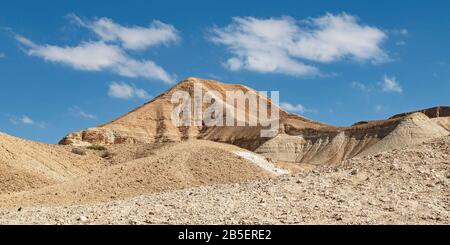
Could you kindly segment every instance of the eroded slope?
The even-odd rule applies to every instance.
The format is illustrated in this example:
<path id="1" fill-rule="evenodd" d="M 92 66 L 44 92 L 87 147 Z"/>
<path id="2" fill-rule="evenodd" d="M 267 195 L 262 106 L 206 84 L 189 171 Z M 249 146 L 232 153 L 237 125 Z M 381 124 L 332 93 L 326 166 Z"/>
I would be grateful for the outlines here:
<path id="1" fill-rule="evenodd" d="M 47 185 L 54 184 L 69 180 L 89 173 L 100 169 L 108 164 L 105 160 L 93 154 L 88 154 L 83 156 L 71 153 L 69 148 L 57 145 L 51 145 L 39 143 L 17 138 L 0 132 L 0 193 L 4 193 L 13 192 L 46 186 Z"/>

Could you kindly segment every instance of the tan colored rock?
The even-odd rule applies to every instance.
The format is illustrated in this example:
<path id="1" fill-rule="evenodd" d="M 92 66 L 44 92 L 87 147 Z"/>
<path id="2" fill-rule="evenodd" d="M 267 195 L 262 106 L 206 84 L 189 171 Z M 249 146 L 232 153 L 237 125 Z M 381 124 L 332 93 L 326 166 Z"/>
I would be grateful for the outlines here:
<path id="1" fill-rule="evenodd" d="M 361 122 L 349 127 L 337 127 L 313 121 L 297 115 L 290 114 L 280 109 L 266 97 L 269 107 L 275 106 L 279 109 L 280 125 L 277 136 L 270 138 L 260 137 L 262 126 L 220 127 L 193 126 L 187 127 L 176 127 L 172 124 L 171 116 L 174 105 L 170 102 L 172 94 L 176 91 L 181 90 L 188 92 L 193 97 L 195 83 L 200 83 L 205 91 L 215 90 L 223 95 L 228 91 L 241 90 L 245 92 L 256 93 L 256 91 L 243 85 L 225 84 L 216 81 L 190 77 L 184 80 L 151 101 L 121 117 L 103 125 L 70 134 L 61 140 L 60 144 L 82 145 L 97 144 L 108 145 L 126 143 L 143 143 L 178 142 L 190 139 L 202 139 L 233 144 L 258 153 L 275 160 L 290 162 L 316 164 L 333 164 L 355 156 L 374 153 L 419 143 L 429 139 L 446 135 L 450 127 L 450 119 L 441 117 L 430 120 L 424 113 L 431 116 L 437 116 L 448 115 L 446 107 L 431 108 L 415 114 L 407 113 L 397 115 L 388 120 L 370 121 Z M 247 124 L 249 118 L 258 116 L 250 113 L 247 106 L 245 110 Z M 224 108 L 235 106 L 223 101 Z M 208 105 L 202 104 L 204 110 Z"/>

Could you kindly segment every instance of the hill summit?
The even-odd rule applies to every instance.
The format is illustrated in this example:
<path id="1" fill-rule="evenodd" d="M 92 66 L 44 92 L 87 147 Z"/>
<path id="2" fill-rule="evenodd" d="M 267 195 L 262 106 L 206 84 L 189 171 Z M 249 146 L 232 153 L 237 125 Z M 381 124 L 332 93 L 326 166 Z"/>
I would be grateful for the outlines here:
<path id="1" fill-rule="evenodd" d="M 191 77 L 185 79 L 152 100 L 124 115 L 112 121 L 102 125 L 69 134 L 61 140 L 59 144 L 84 146 L 93 144 L 106 145 L 128 143 L 146 143 L 179 142 L 191 139 L 200 139 L 232 144 L 258 153 L 275 160 L 300 163 L 322 164 L 326 163 L 330 164 L 337 163 L 350 158 L 418 143 L 441 136 L 448 135 L 450 127 L 449 111 L 448 107 L 439 107 L 408 113 L 399 114 L 388 119 L 384 120 L 360 122 L 348 127 L 340 127 L 314 121 L 298 115 L 290 114 L 282 109 L 268 97 L 246 86 L 237 84 L 228 84 L 212 80 Z M 208 126 L 203 123 L 196 124 L 195 118 L 190 118 L 191 122 L 187 125 L 178 126 L 173 123 L 173 112 L 177 105 L 173 103 L 173 97 L 175 93 L 182 91 L 195 101 L 196 88 L 199 84 L 202 95 L 214 90 L 220 99 L 211 100 L 219 104 L 224 111 L 231 109 L 237 116 L 240 112 L 246 116 L 241 119 L 242 124 L 230 126 Z M 251 125 L 251 119 L 260 116 L 261 112 L 251 109 L 249 99 L 241 106 L 234 100 L 224 99 L 227 93 L 240 91 L 244 94 L 254 94 L 258 101 L 264 102 L 269 110 L 269 114 L 276 112 L 278 116 L 278 126 L 273 137 L 262 137 L 260 132 L 265 129 L 263 125 Z M 209 104 L 202 100 L 199 105 L 202 111 L 206 110 Z M 222 121 L 227 121 L 228 114 L 222 114 Z M 194 103 L 188 107 L 195 113 Z"/>

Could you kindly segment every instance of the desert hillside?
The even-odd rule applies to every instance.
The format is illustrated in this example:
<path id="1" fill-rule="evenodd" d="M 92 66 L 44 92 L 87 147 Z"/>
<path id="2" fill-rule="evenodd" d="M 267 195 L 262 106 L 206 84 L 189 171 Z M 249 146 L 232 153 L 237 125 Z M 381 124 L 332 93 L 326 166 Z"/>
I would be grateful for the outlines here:
<path id="1" fill-rule="evenodd" d="M 260 137 L 261 126 L 218 127 L 214 126 L 210 127 L 204 126 L 176 127 L 172 124 L 171 116 L 174 105 L 170 101 L 172 94 L 176 91 L 186 91 L 193 96 L 195 83 L 200 84 L 205 91 L 214 90 L 224 95 L 227 91 L 241 90 L 247 92 L 256 93 L 256 91 L 243 85 L 235 85 L 227 84 L 216 81 L 197 78 L 187 78 L 151 101 L 119 118 L 100 126 L 69 134 L 61 140 L 60 144 L 67 145 L 85 145 L 96 144 L 107 145 L 125 143 L 179 142 L 189 139 L 202 139 L 232 144 L 258 153 L 275 160 L 296 163 L 323 164 L 333 164 L 360 155 L 379 152 L 394 148 L 398 148 L 448 134 L 450 122 L 448 106 L 428 109 L 412 113 L 404 113 L 385 120 L 361 122 L 349 127 L 338 127 L 310 120 L 300 116 L 287 113 L 272 103 L 270 99 L 265 97 L 269 108 L 273 106 L 279 110 L 280 124 L 277 136 L 273 138 Z M 248 110 L 248 104 L 245 109 L 247 126 L 249 118 L 258 116 Z M 229 101 L 221 101 L 224 109 L 233 105 L 235 110 L 239 110 L 234 103 L 229 105 Z M 201 106 L 206 107 L 205 103 Z"/>
<path id="2" fill-rule="evenodd" d="M 259 131 L 265 127 L 248 125 L 250 118 L 256 117 L 248 107 L 234 109 L 248 113 L 243 126 L 173 126 L 171 119 L 173 105 L 170 98 L 174 92 L 182 90 L 192 94 L 196 84 L 200 83 L 205 91 L 214 90 L 224 95 L 227 91 L 241 90 L 256 94 L 255 90 L 242 85 L 234 85 L 197 78 L 187 78 L 147 103 L 117 119 L 99 126 L 68 134 L 58 145 L 43 144 L 0 133 L 0 223 L 59 223 L 108 223 L 149 224 L 160 223 L 179 224 L 188 223 L 197 224 L 332 223 L 450 223 L 449 183 L 450 177 L 450 122 L 449 107 L 438 107 L 399 114 L 384 120 L 358 122 L 351 126 L 339 127 L 325 124 L 285 112 L 263 95 L 257 97 L 279 112 L 280 126 L 274 137 L 262 137 Z M 226 109 L 236 106 L 226 101 L 215 101 Z"/>
<path id="3" fill-rule="evenodd" d="M 323 166 L 314 170 L 265 180 L 260 180 L 238 184 L 212 185 L 182 190 L 157 193 L 103 203 L 60 207 L 37 206 L 24 208 L 19 212 L 15 209 L 1 209 L 0 224 L 27 224 L 31 223 L 58 224 L 88 223 L 99 224 L 319 224 L 448 224 L 450 220 L 450 161 L 450 137 L 446 136 L 410 147 L 400 149 L 348 160 L 337 166 Z"/>
<path id="4" fill-rule="evenodd" d="M 63 147 L 56 145 L 51 145 L 20 139 L 0 132 L 0 174 L 1 178 L 0 185 L 0 194 L 21 191 L 53 184 L 59 183 L 70 180 L 103 168 L 107 166 L 107 162 L 102 158 L 94 154 L 79 155 L 71 153 L 68 147 Z"/>
<path id="5" fill-rule="evenodd" d="M 137 159 L 119 163 L 83 176 L 60 183 L 37 189 L 4 195 L 0 195 L 0 206 L 17 207 L 44 205 L 70 205 L 86 203 L 101 202 L 135 196 L 144 193 L 168 191 L 204 185 L 235 183 L 251 180 L 273 177 L 285 172 L 280 169 L 255 154 L 231 145 L 227 145 L 219 143 L 194 140 L 158 148 L 158 150 L 149 152 Z M 261 163 L 254 159 L 261 158 Z M 248 159 L 240 156 L 250 156 Z"/>

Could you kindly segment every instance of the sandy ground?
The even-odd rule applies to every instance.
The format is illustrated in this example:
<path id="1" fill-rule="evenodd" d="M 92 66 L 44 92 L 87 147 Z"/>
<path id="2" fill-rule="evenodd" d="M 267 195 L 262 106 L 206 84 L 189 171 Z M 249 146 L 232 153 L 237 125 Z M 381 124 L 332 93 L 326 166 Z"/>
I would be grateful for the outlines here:
<path id="1" fill-rule="evenodd" d="M 277 174 L 267 170 L 255 163 L 235 154 L 235 152 L 245 151 L 249 155 L 255 154 L 232 145 L 198 140 L 163 146 L 154 151 L 147 151 L 137 159 L 115 164 L 92 173 L 57 184 L 50 185 L 40 188 L 0 195 L 0 207 L 15 207 L 38 206 L 42 205 L 51 206 L 69 205 L 109 201 L 131 197 L 145 193 L 168 191 L 206 185 L 232 183 L 237 183 L 250 180 L 273 177 Z M 134 154 L 127 156 L 125 154 L 120 156 L 125 159 L 133 158 Z M 122 148 L 131 147 L 123 144 Z M 116 154 L 123 149 L 116 149 Z"/>
<path id="2" fill-rule="evenodd" d="M 110 163 L 96 154 L 96 152 L 88 151 L 83 155 L 73 154 L 70 147 L 45 144 L 22 139 L 5 134 L 0 132 L 0 194 L 18 192 L 60 183 L 98 171 L 110 165 Z"/>
<path id="3" fill-rule="evenodd" d="M 450 137 L 447 136 L 411 147 L 348 160 L 337 166 L 324 166 L 312 170 L 264 180 L 262 179 L 231 184 L 216 184 L 181 190 L 141 195 L 136 197 L 102 203 L 73 206 L 47 207 L 41 206 L 17 208 L 13 207 L 0 209 L 0 224 L 28 224 L 32 223 L 55 224 L 237 224 L 416 224 L 450 224 Z"/>

